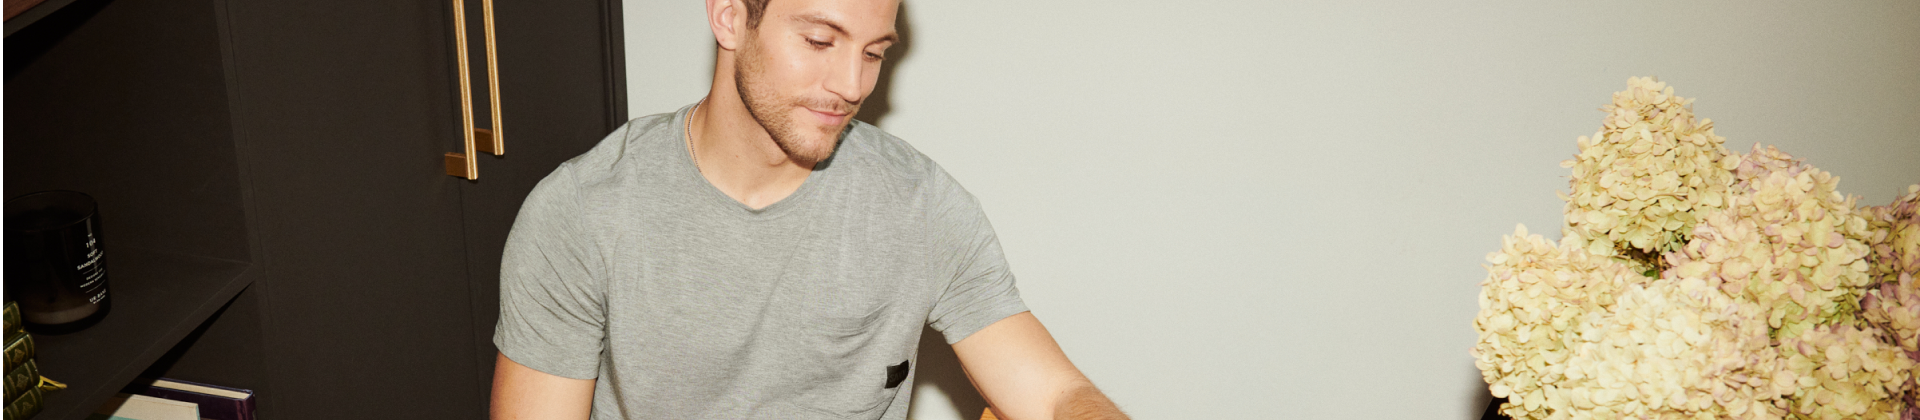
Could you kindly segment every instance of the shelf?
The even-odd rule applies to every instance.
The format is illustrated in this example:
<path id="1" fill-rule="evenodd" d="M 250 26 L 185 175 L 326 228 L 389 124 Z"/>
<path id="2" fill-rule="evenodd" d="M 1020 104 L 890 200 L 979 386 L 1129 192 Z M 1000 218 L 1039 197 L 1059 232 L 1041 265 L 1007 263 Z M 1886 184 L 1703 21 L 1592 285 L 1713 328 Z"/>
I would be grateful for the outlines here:
<path id="1" fill-rule="evenodd" d="M 263 274 L 253 262 L 245 172 L 240 164 L 227 86 L 229 80 L 217 5 L 196 2 L 76 0 L 49 0 L 7 21 L 6 53 L 4 190 L 10 196 L 45 190 L 74 190 L 92 195 L 99 204 L 112 310 L 98 325 L 67 335 L 35 335 L 38 363 L 46 376 L 69 384 L 69 389 L 51 394 L 38 420 L 71 420 L 85 417 L 138 375 L 150 369 Z M 219 318 L 234 326 L 257 325 L 257 310 L 223 312 Z M 236 340 L 239 354 L 258 360 L 258 340 Z"/>
<path id="2" fill-rule="evenodd" d="M 159 358 L 252 282 L 249 263 L 205 257 L 167 253 L 137 248 L 107 249 L 111 312 L 99 323 L 88 329 L 64 335 L 35 335 L 36 358 L 45 376 L 68 384 L 69 389 L 51 394 L 39 419 L 72 419 L 84 417 Z"/>

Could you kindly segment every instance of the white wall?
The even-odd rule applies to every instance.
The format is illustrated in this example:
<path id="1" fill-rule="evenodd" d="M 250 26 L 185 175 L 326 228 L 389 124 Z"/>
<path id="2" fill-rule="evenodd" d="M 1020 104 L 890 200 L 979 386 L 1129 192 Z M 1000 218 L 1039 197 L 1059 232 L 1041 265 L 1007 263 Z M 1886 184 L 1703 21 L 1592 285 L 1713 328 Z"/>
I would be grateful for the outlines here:
<path id="1" fill-rule="evenodd" d="M 1515 223 L 1557 233 L 1567 172 L 1556 164 L 1576 152 L 1574 139 L 1600 127 L 1599 107 L 1632 76 L 1655 75 L 1675 86 L 1736 150 L 1771 143 L 1843 178 L 1841 189 L 1884 204 L 1920 177 L 1920 2 L 1494 2 L 1052 1 L 910 1 L 902 9 L 909 50 L 893 63 L 881 126 L 933 156 L 980 198 L 997 228 L 1028 302 L 1083 370 L 1136 418 L 1475 418 L 1487 397 L 1469 356 L 1482 258 Z M 634 116 L 670 111 L 699 99 L 710 78 L 712 42 L 698 1 L 625 1 L 630 109 Z M 921 385 L 913 413 L 920 420 L 974 418 L 979 400 L 960 386 Z M 924 355 L 922 379 L 952 371 L 951 355 Z"/>

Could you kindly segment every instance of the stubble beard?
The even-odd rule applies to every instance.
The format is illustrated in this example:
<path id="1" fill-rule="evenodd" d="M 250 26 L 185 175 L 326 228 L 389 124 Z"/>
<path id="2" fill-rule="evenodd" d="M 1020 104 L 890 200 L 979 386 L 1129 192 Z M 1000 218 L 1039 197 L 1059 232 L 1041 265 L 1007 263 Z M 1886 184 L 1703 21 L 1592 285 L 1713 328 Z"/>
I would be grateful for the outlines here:
<path id="1" fill-rule="evenodd" d="M 765 58 L 757 39 L 750 36 L 737 55 L 734 78 L 739 96 L 752 118 L 765 129 L 778 148 L 792 160 L 808 164 L 818 163 L 830 157 L 837 145 L 839 135 L 852 121 L 851 115 L 857 114 L 859 104 L 836 99 L 792 98 L 779 95 L 765 79 Z M 836 126 L 828 128 L 794 121 L 788 110 L 796 107 L 840 111 L 850 116 Z M 819 132 L 807 133 L 804 129 L 823 129 Z"/>

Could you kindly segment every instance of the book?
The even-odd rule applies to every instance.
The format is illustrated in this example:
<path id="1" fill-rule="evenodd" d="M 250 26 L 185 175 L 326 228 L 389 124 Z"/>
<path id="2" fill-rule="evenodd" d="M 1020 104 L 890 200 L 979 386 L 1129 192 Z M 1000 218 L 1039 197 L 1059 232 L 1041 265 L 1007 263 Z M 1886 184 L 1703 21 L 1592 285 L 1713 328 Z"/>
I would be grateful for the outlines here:
<path id="1" fill-rule="evenodd" d="M 35 352 L 31 334 L 23 334 L 13 340 L 9 340 L 6 346 L 4 359 L 5 369 L 9 371 L 23 364 L 27 361 L 32 359 Z"/>
<path id="2" fill-rule="evenodd" d="M 129 389 L 134 393 L 173 400 L 196 403 L 203 418 L 213 420 L 254 420 L 254 391 L 166 378 L 160 378 L 144 385 L 137 383 Z"/>
<path id="3" fill-rule="evenodd" d="M 23 319 L 15 301 L 9 301 L 5 302 L 4 315 L 5 341 L 9 342 L 21 335 L 25 334 Z"/>
<path id="4" fill-rule="evenodd" d="M 27 389 L 20 397 L 12 399 L 8 402 L 4 410 L 6 419 L 15 420 L 23 420 L 31 417 L 36 414 L 44 407 L 44 393 L 38 387 Z"/>
<path id="5" fill-rule="evenodd" d="M 10 401 L 24 393 L 28 388 L 37 388 L 40 383 L 40 373 L 34 361 L 30 360 L 23 365 L 7 372 L 5 377 L 4 394 L 5 400 Z"/>
<path id="6" fill-rule="evenodd" d="M 200 420 L 197 404 L 142 395 L 119 394 L 86 418 L 88 420 Z"/>

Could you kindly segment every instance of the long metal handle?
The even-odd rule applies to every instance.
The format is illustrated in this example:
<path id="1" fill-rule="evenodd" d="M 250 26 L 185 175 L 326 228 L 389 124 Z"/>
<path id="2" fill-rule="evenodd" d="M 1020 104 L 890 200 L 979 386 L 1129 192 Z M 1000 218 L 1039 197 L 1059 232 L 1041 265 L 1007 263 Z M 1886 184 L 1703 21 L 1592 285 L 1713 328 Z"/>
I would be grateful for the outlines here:
<path id="1" fill-rule="evenodd" d="M 471 82 L 463 0 L 452 0 L 458 65 L 464 153 L 446 153 L 444 158 L 447 174 L 477 181 L 477 151 L 483 151 L 496 155 L 504 154 L 504 149 L 500 130 L 502 120 L 498 78 L 492 7 L 492 0 L 483 0 L 483 17 L 485 24 L 492 122 L 493 130 L 475 128 L 472 113 Z M 476 138 L 484 137 L 484 142 Z"/>
<path id="2" fill-rule="evenodd" d="M 483 0 L 483 14 L 487 59 L 491 116 L 491 130 L 484 129 L 478 130 L 483 137 L 478 149 L 498 156 L 504 154 L 502 106 L 499 83 L 494 25 L 493 0 Z"/>
<path id="3" fill-rule="evenodd" d="M 462 177 L 472 181 L 478 178 L 477 169 L 476 142 L 471 107 L 470 70 L 468 56 L 463 0 L 452 0 L 456 43 L 462 123 L 465 153 L 445 153 L 445 164 L 448 175 Z"/>

